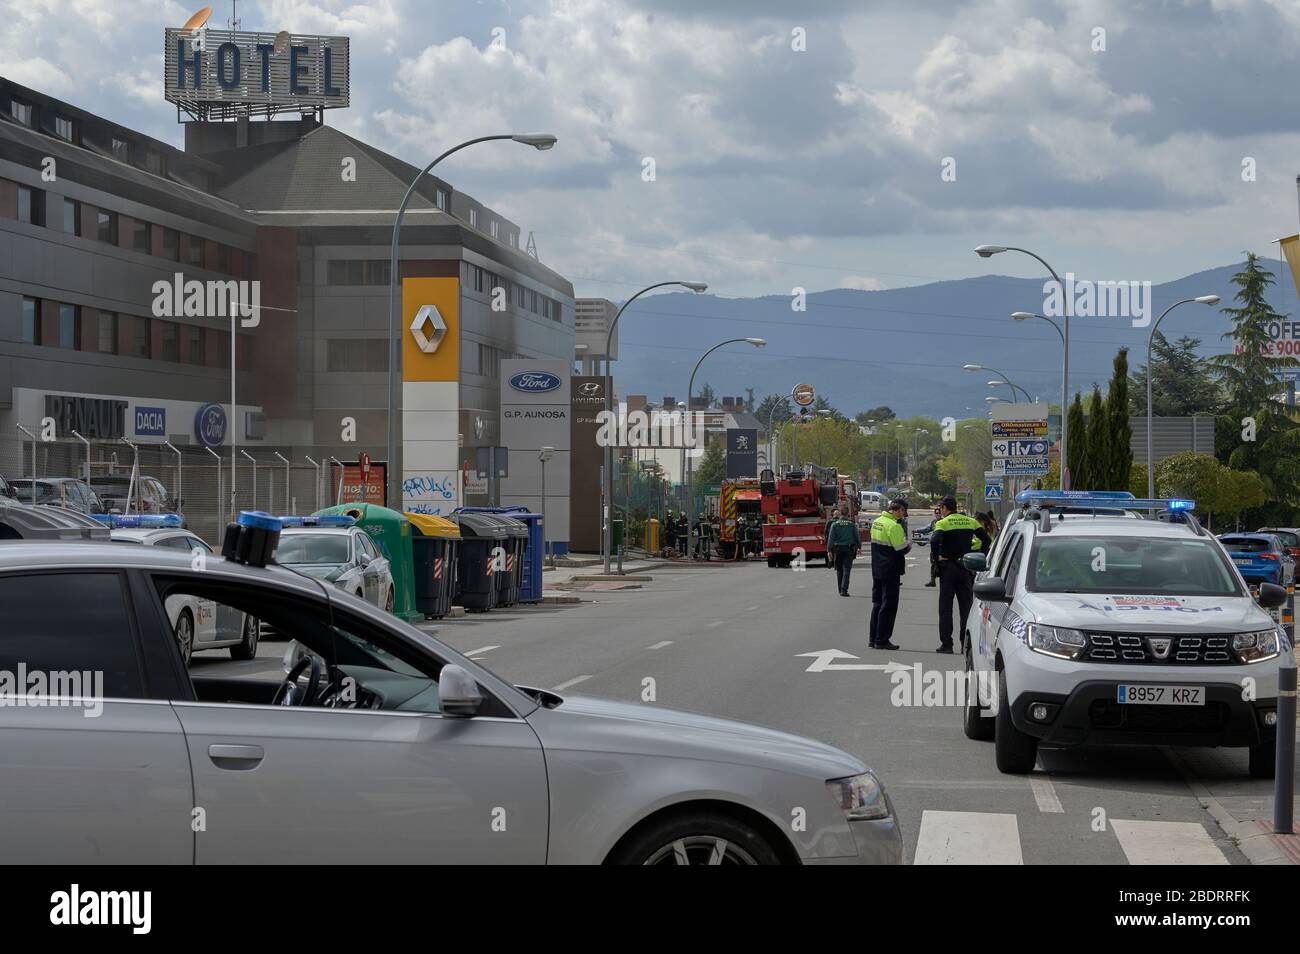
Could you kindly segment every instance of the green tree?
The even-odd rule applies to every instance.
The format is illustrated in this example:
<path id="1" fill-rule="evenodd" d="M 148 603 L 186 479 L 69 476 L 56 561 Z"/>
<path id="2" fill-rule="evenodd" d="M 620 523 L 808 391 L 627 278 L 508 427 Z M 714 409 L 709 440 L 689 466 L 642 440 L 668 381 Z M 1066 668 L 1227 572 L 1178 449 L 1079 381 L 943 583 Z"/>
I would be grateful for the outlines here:
<path id="1" fill-rule="evenodd" d="M 913 486 L 920 492 L 930 496 L 940 496 L 955 492 L 955 482 L 945 478 L 941 475 L 939 459 L 931 458 L 920 463 L 913 472 Z"/>
<path id="2" fill-rule="evenodd" d="M 690 399 L 692 408 L 712 408 L 716 401 L 716 395 L 711 386 L 707 382 L 702 385 L 701 390 Z"/>
<path id="3" fill-rule="evenodd" d="M 725 458 L 722 448 L 716 443 L 708 447 L 693 466 L 692 482 L 695 487 L 720 482 L 725 476 Z"/>
<path id="4" fill-rule="evenodd" d="M 1074 437 L 1069 443 L 1066 464 L 1069 472 L 1071 488 L 1091 489 L 1087 461 L 1087 445 L 1085 421 L 1081 396 L 1077 391 L 1068 412 L 1067 419 L 1068 433 Z"/>
<path id="5" fill-rule="evenodd" d="M 1150 370 L 1144 363 L 1131 378 L 1129 390 L 1130 411 L 1132 416 L 1141 416 L 1146 414 L 1147 373 L 1152 373 L 1152 399 L 1154 416 L 1181 417 L 1214 413 L 1222 404 L 1222 395 L 1208 362 L 1196 353 L 1202 342 L 1199 338 L 1183 336 L 1171 344 L 1158 330 L 1152 340 L 1152 360 Z"/>
<path id="6" fill-rule="evenodd" d="M 792 403 L 788 395 L 770 394 L 757 406 L 754 415 L 766 432 L 770 418 L 774 430 L 793 415 Z"/>
<path id="7" fill-rule="evenodd" d="M 881 423 L 895 419 L 896 414 L 891 408 L 882 405 L 866 410 L 860 412 L 854 417 L 858 424 L 866 424 L 870 421 Z"/>
<path id="8" fill-rule="evenodd" d="M 1107 465 L 1104 488 L 1097 489 L 1125 489 L 1129 486 L 1133 460 L 1131 446 L 1130 402 L 1128 396 L 1128 371 L 1127 348 L 1119 348 L 1113 363 L 1113 372 L 1106 398 L 1106 431 L 1105 438 L 1108 444 Z"/>

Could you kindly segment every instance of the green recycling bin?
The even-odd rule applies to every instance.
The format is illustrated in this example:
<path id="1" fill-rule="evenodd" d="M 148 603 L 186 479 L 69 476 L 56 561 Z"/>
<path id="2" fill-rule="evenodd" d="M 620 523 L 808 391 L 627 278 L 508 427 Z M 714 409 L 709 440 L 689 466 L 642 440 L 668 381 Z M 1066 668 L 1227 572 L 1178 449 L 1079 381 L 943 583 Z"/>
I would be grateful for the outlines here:
<path id="1" fill-rule="evenodd" d="M 415 603 L 416 592 L 413 561 L 411 523 L 404 514 L 378 505 L 361 502 L 351 502 L 317 511 L 315 515 L 341 515 L 353 517 L 358 525 L 367 533 L 389 563 L 394 582 L 394 614 L 407 622 L 424 618 Z"/>
<path id="2" fill-rule="evenodd" d="M 434 515 L 405 513 L 412 526 L 412 544 L 415 596 L 416 608 L 428 619 L 444 618 L 450 610 L 457 586 L 457 568 L 461 536 L 459 527 L 451 521 Z"/>

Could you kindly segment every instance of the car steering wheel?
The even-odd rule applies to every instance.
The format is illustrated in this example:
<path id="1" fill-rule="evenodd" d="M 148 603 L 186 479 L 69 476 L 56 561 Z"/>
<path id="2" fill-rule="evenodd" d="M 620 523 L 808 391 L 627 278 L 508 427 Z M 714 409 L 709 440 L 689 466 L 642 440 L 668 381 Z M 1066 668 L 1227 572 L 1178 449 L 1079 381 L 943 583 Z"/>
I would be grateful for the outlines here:
<path id="1" fill-rule="evenodd" d="M 313 654 L 307 654 L 297 661 L 287 675 L 285 680 L 278 689 L 272 701 L 272 705 L 291 706 L 307 706 L 312 704 L 319 693 L 322 670 L 320 659 Z M 306 689 L 298 686 L 298 679 L 309 665 L 311 671 Z"/>

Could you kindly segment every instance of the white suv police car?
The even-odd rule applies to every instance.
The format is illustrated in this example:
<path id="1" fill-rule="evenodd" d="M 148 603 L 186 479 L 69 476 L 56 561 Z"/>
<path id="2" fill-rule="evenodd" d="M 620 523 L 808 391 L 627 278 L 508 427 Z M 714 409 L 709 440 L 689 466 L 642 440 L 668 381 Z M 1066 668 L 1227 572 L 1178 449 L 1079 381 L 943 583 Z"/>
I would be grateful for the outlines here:
<path id="1" fill-rule="evenodd" d="M 1119 492 L 1025 491 L 988 557 L 971 553 L 962 561 L 979 575 L 964 640 L 969 691 L 963 718 L 968 738 L 995 741 L 996 765 L 1005 774 L 1032 771 L 1039 745 L 1058 747 L 1085 744 L 1163 744 L 1249 747 L 1250 775 L 1271 778 L 1274 771 L 1278 659 L 1291 649 L 1286 634 L 1264 608 L 1283 604 L 1288 596 L 1283 588 L 1264 583 L 1257 602 L 1221 545 L 1191 514 L 1194 501 L 1147 501 Z M 1160 510 L 1159 519 L 1134 519 L 1135 510 Z"/>

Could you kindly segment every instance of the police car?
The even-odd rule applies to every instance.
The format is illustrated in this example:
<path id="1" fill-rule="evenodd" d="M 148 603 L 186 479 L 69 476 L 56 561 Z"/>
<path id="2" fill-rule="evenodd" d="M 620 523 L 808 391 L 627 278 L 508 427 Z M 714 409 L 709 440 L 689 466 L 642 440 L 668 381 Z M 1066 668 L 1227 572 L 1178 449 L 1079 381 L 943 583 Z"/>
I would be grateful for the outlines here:
<path id="1" fill-rule="evenodd" d="M 1084 744 L 1165 744 L 1248 747 L 1251 776 L 1273 777 L 1279 657 L 1291 649 L 1285 633 L 1266 610 L 1287 601 L 1284 588 L 1262 583 L 1257 602 L 1222 545 L 1193 517 L 1194 500 L 1139 500 L 1123 492 L 1025 491 L 989 555 L 967 554 L 963 564 L 979 573 L 964 641 L 969 686 L 963 725 L 968 738 L 994 741 L 996 765 L 1004 773 L 1030 773 L 1040 745 L 1056 747 Z M 1133 519 L 1142 510 L 1159 511 L 1158 519 Z"/>

